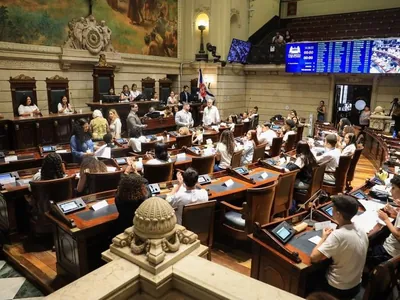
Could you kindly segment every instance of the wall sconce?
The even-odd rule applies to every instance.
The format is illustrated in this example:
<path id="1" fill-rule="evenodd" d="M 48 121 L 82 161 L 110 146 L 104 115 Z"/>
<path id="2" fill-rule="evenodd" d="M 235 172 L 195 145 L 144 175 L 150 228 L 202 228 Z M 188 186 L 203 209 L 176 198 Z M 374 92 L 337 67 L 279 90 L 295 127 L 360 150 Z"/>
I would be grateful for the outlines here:
<path id="1" fill-rule="evenodd" d="M 203 61 L 208 62 L 208 54 L 206 54 L 204 46 L 204 33 L 203 33 L 207 28 L 209 24 L 208 23 L 208 16 L 205 14 L 203 13 L 199 15 L 197 19 L 197 29 L 200 30 L 200 39 L 201 37 L 200 43 L 200 47 L 199 51 L 195 56 L 196 61 Z"/>

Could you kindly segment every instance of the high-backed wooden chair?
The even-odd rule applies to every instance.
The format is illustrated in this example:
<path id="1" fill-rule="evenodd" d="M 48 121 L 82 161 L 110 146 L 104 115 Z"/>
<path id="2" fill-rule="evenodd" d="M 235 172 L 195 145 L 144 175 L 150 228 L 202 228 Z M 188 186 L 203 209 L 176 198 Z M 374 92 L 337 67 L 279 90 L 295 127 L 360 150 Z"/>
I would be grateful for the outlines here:
<path id="1" fill-rule="evenodd" d="M 191 167 L 195 169 L 200 175 L 213 173 L 213 169 L 215 164 L 215 156 L 213 155 L 209 155 L 211 156 L 193 157 L 192 156 L 192 160 Z"/>
<path id="2" fill-rule="evenodd" d="M 188 135 L 176 136 L 176 149 L 180 149 L 184 146 L 189 147 L 191 147 L 192 143 L 192 135 L 190 134 Z"/>
<path id="3" fill-rule="evenodd" d="M 32 200 L 31 204 L 32 208 L 31 226 L 32 232 L 36 234 L 49 233 L 51 232 L 51 224 L 45 215 L 50 209 L 50 200 L 56 202 L 56 203 L 61 201 L 73 198 L 73 194 L 75 183 L 75 175 L 64 177 L 65 178 L 51 180 L 31 181 L 30 183 L 32 196 Z"/>
<path id="4" fill-rule="evenodd" d="M 323 181 L 326 165 L 326 163 L 320 165 L 313 168 L 311 181 L 310 186 L 308 189 L 300 190 L 301 189 L 296 189 L 295 188 L 293 197 L 299 205 L 300 204 L 304 203 L 307 201 L 312 197 L 321 191 L 322 187 Z"/>
<path id="5" fill-rule="evenodd" d="M 213 143 L 217 143 L 219 140 L 219 134 L 218 132 L 214 132 L 210 133 L 204 132 L 203 137 L 203 144 L 206 144 L 208 139 L 211 139 Z"/>
<path id="6" fill-rule="evenodd" d="M 285 143 L 284 144 L 284 152 L 288 152 L 294 149 L 296 140 L 297 134 L 290 134 L 287 139 Z"/>
<path id="7" fill-rule="evenodd" d="M 157 142 L 158 141 L 153 141 L 149 142 L 141 142 L 141 150 L 140 154 L 145 154 L 146 152 L 154 150 L 155 146 Z"/>
<path id="8" fill-rule="evenodd" d="M 346 189 L 349 190 L 351 189 L 351 183 L 354 178 L 354 175 L 356 167 L 362 152 L 364 148 L 362 146 L 360 149 L 356 149 L 352 159 L 350 165 L 347 175 L 346 182 Z"/>
<path id="9" fill-rule="evenodd" d="M 296 138 L 295 142 L 296 146 L 297 144 L 300 140 L 302 140 L 303 133 L 304 129 L 304 125 L 298 125 L 297 128 Z"/>
<path id="10" fill-rule="evenodd" d="M 159 79 L 159 96 L 160 102 L 166 104 L 171 91 L 173 81 L 170 79 L 166 77 L 165 78 Z"/>
<path id="11" fill-rule="evenodd" d="M 352 157 L 353 156 L 340 156 L 339 163 L 338 167 L 336 168 L 335 172 L 329 172 L 325 171 L 325 173 L 334 175 L 335 179 L 335 181 L 323 181 L 323 185 L 322 187 L 327 193 L 332 194 L 342 193 L 345 189 L 346 185 L 347 174 L 351 163 Z"/>
<path id="12" fill-rule="evenodd" d="M 253 163 L 258 161 L 260 159 L 264 159 L 265 155 L 265 150 L 266 144 L 259 144 L 261 145 L 257 145 L 254 150 L 253 159 L 252 161 Z"/>
<path id="13" fill-rule="evenodd" d="M 235 124 L 234 130 L 233 135 L 234 133 L 234 137 L 239 137 L 243 136 L 244 132 L 244 124 L 242 123 L 240 124 Z"/>
<path id="14" fill-rule="evenodd" d="M 246 202 L 242 203 L 242 207 L 238 207 L 224 201 L 220 201 L 221 207 L 221 225 L 220 223 L 221 232 L 238 240 L 247 240 L 247 235 L 253 233 L 253 227 L 255 222 L 262 224 L 270 223 L 273 203 L 277 182 L 272 183 L 274 184 L 265 187 L 248 189 L 247 191 Z"/>
<path id="15" fill-rule="evenodd" d="M 251 128 L 251 122 L 245 122 L 241 123 L 243 124 L 243 134 L 247 133 Z"/>
<path id="16" fill-rule="evenodd" d="M 117 188 L 123 171 L 119 169 L 119 171 L 112 172 L 92 173 L 86 173 L 88 192 L 90 194 L 97 193 L 105 191 L 112 190 Z"/>
<path id="17" fill-rule="evenodd" d="M 244 150 L 239 150 L 241 151 L 237 151 L 233 153 L 231 161 L 231 167 L 234 168 L 240 167 L 241 163 L 241 159 L 243 151 Z"/>
<path id="18" fill-rule="evenodd" d="M 144 95 L 144 99 L 147 100 L 151 100 L 155 92 L 155 79 L 148 77 L 141 79 L 142 85 L 142 94 Z"/>
<path id="19" fill-rule="evenodd" d="M 183 206 L 182 219 L 182 226 L 191 231 L 197 234 L 199 239 L 201 243 L 209 248 L 207 255 L 207 259 L 211 261 L 211 249 L 213 245 L 214 219 L 216 200 L 211 200 L 211 201 L 199 203 L 190 204 Z"/>
<path id="20" fill-rule="evenodd" d="M 279 176 L 278 183 L 276 188 L 272 211 L 272 216 L 282 213 L 284 217 L 289 216 L 289 209 L 291 208 L 292 204 L 294 189 L 294 185 L 296 178 L 297 173 L 301 170 L 297 170 L 286 173 L 283 173 Z"/>
<path id="21" fill-rule="evenodd" d="M 269 151 L 266 152 L 266 155 L 269 157 L 275 157 L 280 155 L 281 151 L 281 149 L 283 141 L 283 137 L 275 137 L 277 138 L 273 138 L 272 144 Z"/>
<path id="22" fill-rule="evenodd" d="M 15 77 L 10 77 L 10 86 L 11 90 L 12 102 L 14 116 L 19 116 L 18 112 L 18 108 L 23 101 L 27 96 L 31 97 L 33 103 L 37 105 L 36 84 L 35 77 L 31 77 L 21 74 Z"/>
<path id="23" fill-rule="evenodd" d="M 115 67 L 113 66 L 95 66 L 93 69 L 93 75 L 92 73 L 93 81 L 93 101 L 97 102 L 101 100 L 103 96 L 104 95 L 108 95 L 109 91 L 110 88 L 114 88 L 114 77 L 115 77 L 114 73 Z"/>
<path id="24" fill-rule="evenodd" d="M 58 113 L 58 105 L 61 101 L 62 97 L 65 96 L 69 99 L 69 88 L 68 84 L 69 82 L 68 78 L 65 78 L 58 75 L 48 78 L 45 79 L 46 83 L 48 103 L 49 113 Z"/>
<path id="25" fill-rule="evenodd" d="M 173 172 L 173 165 L 172 161 L 167 163 L 159 164 L 144 164 L 143 167 L 144 172 L 144 176 L 148 181 L 150 184 L 153 183 L 163 182 L 172 180 Z"/>

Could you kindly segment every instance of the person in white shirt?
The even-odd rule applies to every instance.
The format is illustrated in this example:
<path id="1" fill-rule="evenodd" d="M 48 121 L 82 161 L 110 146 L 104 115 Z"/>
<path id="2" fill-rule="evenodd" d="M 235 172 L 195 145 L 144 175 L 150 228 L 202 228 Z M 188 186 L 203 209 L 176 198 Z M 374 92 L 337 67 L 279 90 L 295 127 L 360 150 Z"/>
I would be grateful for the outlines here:
<path id="1" fill-rule="evenodd" d="M 109 111 L 109 115 L 110 125 L 109 125 L 111 136 L 112 134 L 112 138 L 117 139 L 121 138 L 121 132 L 122 124 L 118 114 L 116 110 L 114 109 L 110 109 Z"/>
<path id="2" fill-rule="evenodd" d="M 293 120 L 289 119 L 287 119 L 285 124 L 282 129 L 283 138 L 283 142 L 286 142 L 290 134 L 296 134 L 296 132 L 292 129 L 295 128 L 295 124 Z"/>
<path id="3" fill-rule="evenodd" d="M 23 102 L 22 102 L 18 108 L 18 112 L 19 116 L 29 116 L 38 115 L 40 114 L 40 110 L 39 109 L 33 102 L 30 96 L 26 96 L 26 97 Z"/>
<path id="4" fill-rule="evenodd" d="M 256 131 L 254 130 L 249 130 L 247 133 L 246 137 L 244 138 L 243 147 L 243 151 L 242 155 L 241 164 L 244 165 L 252 163 L 255 148 L 259 143 L 257 137 Z"/>
<path id="5" fill-rule="evenodd" d="M 341 155 L 344 156 L 353 156 L 355 152 L 356 148 L 356 138 L 355 134 L 351 133 L 347 133 L 344 138 L 345 147 L 343 149 Z"/>
<path id="6" fill-rule="evenodd" d="M 157 143 L 155 146 L 154 152 L 155 154 L 155 158 L 151 157 L 150 160 L 147 161 L 146 164 L 162 164 L 170 162 L 168 151 L 168 145 L 163 143 Z"/>
<path id="7" fill-rule="evenodd" d="M 234 152 L 238 150 L 238 148 L 236 145 L 232 131 L 228 130 L 224 130 L 221 134 L 220 141 L 217 145 L 216 150 L 216 159 L 219 163 L 215 164 L 214 169 L 215 173 L 216 172 L 224 170 L 231 165 L 231 160 Z"/>
<path id="8" fill-rule="evenodd" d="M 207 126 L 220 123 L 220 115 L 217 107 L 215 106 L 213 106 L 213 101 L 212 99 L 208 99 L 207 102 L 207 106 L 203 111 L 203 120 L 202 118 L 203 125 L 205 125 Z"/>
<path id="9" fill-rule="evenodd" d="M 331 197 L 333 205 L 333 218 L 338 224 L 338 229 L 334 230 L 326 228 L 323 230 L 322 237 L 318 244 L 313 248 L 310 258 L 312 263 L 316 263 L 326 259 L 332 258 L 332 262 L 325 276 L 316 286 L 320 289 L 340 299 L 352 299 L 357 295 L 360 289 L 362 274 L 367 254 L 369 241 L 366 233 L 361 229 L 356 227 L 351 220 L 358 213 L 358 202 L 353 197 L 345 195 Z"/>
<path id="10" fill-rule="evenodd" d="M 129 87 L 128 85 L 124 85 L 123 88 L 122 92 L 120 94 L 120 101 L 123 102 L 129 102 L 131 98 L 131 93 L 130 95 Z"/>
<path id="11" fill-rule="evenodd" d="M 341 153 L 339 149 L 337 147 L 336 149 L 337 140 L 337 136 L 334 134 L 328 134 L 325 138 L 325 151 L 321 156 L 317 156 L 316 159 L 318 164 L 321 164 L 326 163 L 326 167 L 325 171 L 328 172 L 334 172 L 338 166 Z M 334 182 L 335 180 L 334 174 L 326 173 L 324 175 L 324 181 L 329 181 Z"/>
<path id="12" fill-rule="evenodd" d="M 257 138 L 259 142 L 259 144 L 266 144 L 266 149 L 267 149 L 272 146 L 273 139 L 277 137 L 277 136 L 276 132 L 270 129 L 271 128 L 271 124 L 267 122 L 262 125 L 264 126 L 258 126 L 257 129 Z"/>
<path id="13" fill-rule="evenodd" d="M 141 91 L 140 92 L 137 88 L 137 85 L 136 84 L 132 84 L 130 94 L 131 101 L 134 101 L 136 97 L 137 97 L 142 94 Z"/>
<path id="14" fill-rule="evenodd" d="M 204 189 L 197 187 L 198 175 L 197 171 L 192 168 L 187 168 L 183 174 L 179 172 L 177 173 L 178 185 L 175 186 L 171 192 L 171 195 L 167 197 L 167 201 L 169 201 L 172 207 L 177 209 L 175 212 L 178 224 L 182 224 L 182 217 L 183 207 L 186 205 L 195 203 L 206 202 L 208 201 L 208 192 Z"/>
<path id="15" fill-rule="evenodd" d="M 179 102 L 176 97 L 175 93 L 172 91 L 171 90 L 170 95 L 167 100 L 167 104 L 170 105 L 175 105 L 179 103 Z"/>
<path id="16" fill-rule="evenodd" d="M 192 116 L 193 115 L 189 112 L 190 108 L 190 104 L 188 103 L 184 103 L 183 106 L 182 110 L 181 110 L 175 114 L 175 122 L 177 126 L 178 130 L 181 127 L 192 127 L 194 123 Z"/>
<path id="17" fill-rule="evenodd" d="M 61 97 L 61 101 L 58 105 L 57 110 L 58 108 L 58 113 L 73 113 L 73 111 L 72 107 L 69 102 L 69 99 L 65 95 Z"/>
<path id="18" fill-rule="evenodd" d="M 133 152 L 140 153 L 141 151 L 141 143 L 146 142 L 146 137 L 141 135 L 141 131 L 139 127 L 133 127 L 130 132 L 130 138 L 128 144 L 128 145 L 132 150 Z"/>

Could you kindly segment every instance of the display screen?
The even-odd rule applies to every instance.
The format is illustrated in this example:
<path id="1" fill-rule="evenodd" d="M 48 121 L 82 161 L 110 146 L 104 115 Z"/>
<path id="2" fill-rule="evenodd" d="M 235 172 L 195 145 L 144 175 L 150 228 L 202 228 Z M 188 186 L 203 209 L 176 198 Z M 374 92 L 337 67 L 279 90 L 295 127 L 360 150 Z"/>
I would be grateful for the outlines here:
<path id="1" fill-rule="evenodd" d="M 236 39 L 232 39 L 232 41 L 230 49 L 228 54 L 227 61 L 231 62 L 235 62 L 244 64 L 247 62 L 247 58 L 249 54 L 251 47 L 251 43 L 249 42 L 244 41 Z"/>
<path id="2" fill-rule="evenodd" d="M 78 207 L 76 203 L 73 201 L 71 202 L 70 202 L 63 204 L 60 205 L 61 209 L 65 212 L 69 211 Z"/>
<path id="3" fill-rule="evenodd" d="M 289 43 L 286 47 L 286 72 L 295 73 L 351 73 L 355 74 L 382 73 L 400 73 L 399 61 L 400 57 L 400 39 L 382 39 L 378 40 L 364 40 L 317 42 Z"/>
<path id="4" fill-rule="evenodd" d="M 43 146 L 42 148 L 44 152 L 49 152 L 54 151 L 54 147 L 52 146 Z"/>
<path id="5" fill-rule="evenodd" d="M 127 163 L 125 158 L 116 158 L 116 162 L 119 164 L 126 164 Z"/>
<path id="6" fill-rule="evenodd" d="M 355 197 L 359 199 L 365 199 L 365 195 L 361 192 L 357 192 L 353 194 L 354 196 Z"/>
<path id="7" fill-rule="evenodd" d="M 333 207 L 332 206 L 330 207 L 325 210 L 327 214 L 330 214 L 328 215 L 333 216 Z"/>
<path id="8" fill-rule="evenodd" d="M 284 227 L 282 227 L 277 231 L 277 235 L 283 240 L 287 238 L 290 234 L 290 231 Z"/>
<path id="9" fill-rule="evenodd" d="M 126 140 L 122 138 L 118 139 L 116 139 L 117 142 L 121 144 L 126 143 Z"/>
<path id="10" fill-rule="evenodd" d="M 201 175 L 198 179 L 198 183 L 204 183 L 205 182 L 205 178 L 202 176 Z"/>
<path id="11" fill-rule="evenodd" d="M 6 180 L 11 178 L 11 174 L 9 173 L 5 174 L 0 174 L 0 182 L 2 180 Z"/>

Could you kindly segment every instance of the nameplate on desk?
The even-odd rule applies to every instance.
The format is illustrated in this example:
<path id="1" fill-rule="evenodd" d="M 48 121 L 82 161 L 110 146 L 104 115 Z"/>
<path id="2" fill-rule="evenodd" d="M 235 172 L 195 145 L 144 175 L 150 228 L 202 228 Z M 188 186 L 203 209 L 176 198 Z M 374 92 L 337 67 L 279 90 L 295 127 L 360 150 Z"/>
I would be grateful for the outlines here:
<path id="1" fill-rule="evenodd" d="M 13 155 L 11 156 L 6 156 L 4 159 L 6 163 L 13 162 L 13 161 L 17 161 L 18 159 L 17 155 Z"/>
<path id="2" fill-rule="evenodd" d="M 332 228 L 332 224 L 334 224 L 330 221 L 325 221 L 323 222 L 318 222 L 314 224 L 314 228 L 316 232 L 317 231 L 322 230 L 326 228 L 328 229 Z"/>
<path id="3" fill-rule="evenodd" d="M 178 153 L 176 156 L 177 159 L 185 159 L 186 155 L 186 153 Z"/>
<path id="4" fill-rule="evenodd" d="M 94 211 L 96 211 L 107 206 L 108 206 L 108 202 L 105 200 L 103 200 L 95 204 L 91 207 Z"/>
<path id="5" fill-rule="evenodd" d="M 224 185 L 227 187 L 229 187 L 233 186 L 234 182 L 232 179 L 227 180 L 225 183 L 224 181 Z"/>
<path id="6" fill-rule="evenodd" d="M 264 172 L 263 173 L 262 172 L 260 176 L 262 179 L 266 179 L 268 177 L 268 173 Z"/>
<path id="7" fill-rule="evenodd" d="M 60 154 L 64 153 L 68 153 L 68 151 L 64 149 L 60 149 L 62 150 L 56 150 L 56 153 Z"/>

